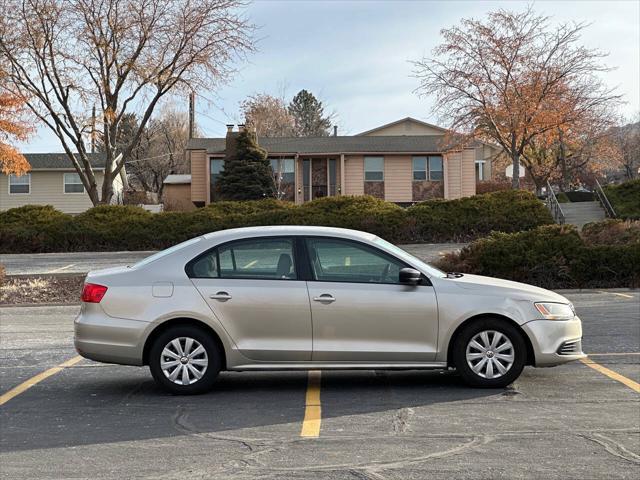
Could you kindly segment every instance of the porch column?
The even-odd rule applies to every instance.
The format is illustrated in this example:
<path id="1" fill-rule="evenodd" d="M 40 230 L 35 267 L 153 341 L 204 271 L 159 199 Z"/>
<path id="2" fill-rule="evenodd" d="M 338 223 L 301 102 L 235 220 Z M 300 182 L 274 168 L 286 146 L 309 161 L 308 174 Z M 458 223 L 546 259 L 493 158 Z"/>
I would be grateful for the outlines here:
<path id="1" fill-rule="evenodd" d="M 304 192 L 302 191 L 302 187 L 300 183 L 300 179 L 302 174 L 301 163 L 299 159 L 299 155 L 297 153 L 294 158 L 294 203 L 299 204 L 303 203 L 302 199 L 303 199 Z"/>
<path id="2" fill-rule="evenodd" d="M 345 156 L 344 154 L 340 154 L 340 192 L 337 193 L 340 195 L 344 195 L 345 189 Z"/>

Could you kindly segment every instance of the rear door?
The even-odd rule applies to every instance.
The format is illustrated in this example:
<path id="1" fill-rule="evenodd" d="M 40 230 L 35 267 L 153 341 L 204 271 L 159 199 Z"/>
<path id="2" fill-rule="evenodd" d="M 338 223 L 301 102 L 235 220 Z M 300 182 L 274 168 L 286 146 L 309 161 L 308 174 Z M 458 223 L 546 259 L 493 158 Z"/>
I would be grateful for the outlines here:
<path id="1" fill-rule="evenodd" d="M 235 342 L 242 354 L 251 359 L 262 361 L 307 361 L 311 359 L 312 340 L 311 317 L 306 282 L 299 279 L 299 272 L 295 239 L 288 237 L 260 237 L 234 241 L 221 245 L 198 257 L 187 266 L 187 270 L 195 286 Z"/>
<path id="2" fill-rule="evenodd" d="M 433 287 L 427 284 L 414 286 L 399 283 L 399 270 L 407 266 L 404 262 L 376 248 L 357 241 L 309 236 L 306 240 L 307 252 L 310 260 L 312 279 L 308 284 L 313 320 L 313 360 L 339 362 L 421 362 L 435 360 L 438 331 L 437 303 Z"/>

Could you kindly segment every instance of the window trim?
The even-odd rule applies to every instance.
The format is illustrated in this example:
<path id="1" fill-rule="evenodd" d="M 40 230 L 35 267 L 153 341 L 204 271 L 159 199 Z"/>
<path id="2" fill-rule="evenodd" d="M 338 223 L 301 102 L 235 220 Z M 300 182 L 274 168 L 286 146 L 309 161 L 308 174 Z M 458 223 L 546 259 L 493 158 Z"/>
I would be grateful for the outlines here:
<path id="1" fill-rule="evenodd" d="M 12 174 L 7 175 L 8 181 L 8 195 L 30 195 L 31 193 L 31 173 L 29 172 L 30 173 L 26 173 L 23 175 L 19 176 Z M 11 190 L 11 177 L 16 177 L 16 178 L 24 176 L 28 176 L 29 183 L 28 181 L 28 183 L 29 191 L 25 193 L 12 193 Z"/>
<path id="2" fill-rule="evenodd" d="M 63 185 L 62 193 L 66 195 L 81 195 L 86 194 L 86 188 L 85 188 L 79 175 L 77 172 L 63 172 L 62 178 L 63 182 L 62 181 Z M 65 176 L 69 174 L 73 174 L 77 175 L 80 180 L 80 185 L 82 185 L 82 191 L 80 192 L 67 192 L 66 189 L 67 182 L 65 180 Z M 73 183 L 73 185 L 77 185 L 77 183 Z"/>
<path id="3" fill-rule="evenodd" d="M 380 183 L 385 181 L 385 157 L 378 155 L 368 155 L 363 157 L 363 178 L 364 182 L 376 182 Z M 381 172 L 383 177 L 379 180 L 367 180 L 366 176 L 367 172 L 366 165 L 366 159 L 382 159 L 382 170 L 375 170 L 371 172 Z"/>
<path id="4" fill-rule="evenodd" d="M 303 242 L 309 277 L 307 281 L 311 281 L 321 283 L 345 283 L 367 285 L 384 285 L 407 286 L 406 284 L 400 283 L 376 282 L 344 281 L 324 280 L 320 280 L 315 277 L 308 252 L 308 248 L 307 239 L 323 239 L 333 241 L 340 241 L 354 244 L 359 247 L 362 247 L 382 256 L 389 257 L 404 266 L 400 268 L 408 268 L 417 269 L 403 260 L 375 246 L 356 240 L 348 238 L 325 236 L 327 235 L 302 235 Z M 421 272 L 421 281 L 416 286 L 433 286 L 430 280 L 425 274 Z"/>
<path id="5" fill-rule="evenodd" d="M 307 269 L 298 267 L 303 264 L 304 260 L 303 256 L 299 253 L 298 237 L 291 235 L 279 235 L 277 236 L 266 236 L 241 238 L 227 241 L 216 245 L 206 250 L 190 260 L 185 265 L 184 270 L 187 277 L 191 279 L 220 280 L 244 280 L 279 281 L 306 281 L 302 274 Z M 265 240 L 290 240 L 292 244 L 292 249 L 296 278 L 275 278 L 253 277 L 225 277 L 221 276 L 213 277 L 197 277 L 193 271 L 193 265 L 203 257 L 215 251 L 216 259 L 216 266 L 220 275 L 219 249 L 229 244 L 239 242 L 262 241 Z"/>

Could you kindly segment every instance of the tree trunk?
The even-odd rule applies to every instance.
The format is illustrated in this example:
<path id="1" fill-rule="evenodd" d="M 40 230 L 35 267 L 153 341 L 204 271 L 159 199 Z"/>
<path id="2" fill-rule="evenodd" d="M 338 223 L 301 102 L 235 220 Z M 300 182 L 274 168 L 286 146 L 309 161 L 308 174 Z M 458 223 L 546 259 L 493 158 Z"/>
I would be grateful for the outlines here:
<path id="1" fill-rule="evenodd" d="M 520 163 L 519 159 L 520 155 L 518 152 L 513 152 L 512 155 L 513 174 L 512 181 L 512 189 L 520 189 Z"/>

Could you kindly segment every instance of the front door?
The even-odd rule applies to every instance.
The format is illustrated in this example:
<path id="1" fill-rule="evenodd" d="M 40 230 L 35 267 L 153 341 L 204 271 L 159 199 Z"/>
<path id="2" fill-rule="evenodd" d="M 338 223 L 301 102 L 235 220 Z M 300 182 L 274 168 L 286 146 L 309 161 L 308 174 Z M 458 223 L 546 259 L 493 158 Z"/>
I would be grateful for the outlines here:
<path id="1" fill-rule="evenodd" d="M 436 355 L 438 327 L 437 306 L 434 289 L 427 285 L 412 286 L 398 283 L 399 270 L 407 265 L 382 251 L 358 242 L 331 238 L 309 237 L 306 242 L 311 263 L 313 280 L 308 282 L 313 322 L 313 360 L 336 362 L 377 362 L 384 363 L 433 361 Z"/>
<path id="2" fill-rule="evenodd" d="M 262 237 L 240 240 L 221 245 L 196 259 L 188 268 L 193 283 L 216 316 L 222 323 L 242 354 L 251 359 L 262 361 L 307 361 L 311 359 L 311 319 L 306 281 L 299 280 L 293 238 Z"/>

